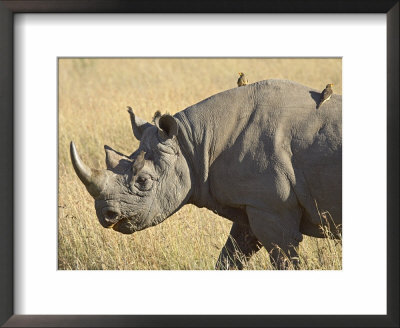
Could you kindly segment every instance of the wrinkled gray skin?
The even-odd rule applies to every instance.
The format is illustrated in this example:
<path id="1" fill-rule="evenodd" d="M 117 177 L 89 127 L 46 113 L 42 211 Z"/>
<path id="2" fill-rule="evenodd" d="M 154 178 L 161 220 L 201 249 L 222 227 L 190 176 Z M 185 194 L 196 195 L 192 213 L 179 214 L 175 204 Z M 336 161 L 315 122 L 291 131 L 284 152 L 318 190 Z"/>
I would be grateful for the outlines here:
<path id="1" fill-rule="evenodd" d="M 322 108 L 316 109 L 321 93 L 304 86 L 287 80 L 268 80 L 219 93 L 172 116 L 166 115 L 156 117 L 154 125 L 140 119 L 130 110 L 133 133 L 140 142 L 139 148 L 130 156 L 124 156 L 105 145 L 107 170 L 102 171 L 90 169 L 80 160 L 73 143 L 71 143 L 71 157 L 76 172 L 94 198 L 98 219 L 103 226 L 127 234 L 158 224 L 188 203 L 207 208 L 232 221 L 232 230 L 217 262 L 217 269 L 242 268 L 242 259 L 248 259 L 263 246 L 270 252 L 272 263 L 280 270 L 288 267 L 288 258 L 297 266 L 297 248 L 304 234 L 316 237 L 324 237 L 319 226 L 322 222 L 336 234 L 331 217 L 336 225 L 340 225 L 342 216 L 342 158 L 341 117 L 342 97 L 334 94 Z M 138 173 L 132 166 L 141 150 L 145 151 L 144 163 L 136 163 L 136 167 L 142 167 Z"/>

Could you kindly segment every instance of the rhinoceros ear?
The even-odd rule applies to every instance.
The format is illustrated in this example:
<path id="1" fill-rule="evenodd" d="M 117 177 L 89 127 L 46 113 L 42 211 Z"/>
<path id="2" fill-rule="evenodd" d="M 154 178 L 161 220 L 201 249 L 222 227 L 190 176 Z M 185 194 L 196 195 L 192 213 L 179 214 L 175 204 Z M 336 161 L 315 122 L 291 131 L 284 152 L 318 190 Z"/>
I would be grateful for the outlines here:
<path id="1" fill-rule="evenodd" d="M 131 163 L 133 161 L 121 153 L 118 152 L 114 150 L 110 147 L 106 145 L 104 147 L 106 155 L 106 165 L 108 170 L 117 171 L 117 172 L 122 171 L 125 169 L 127 163 Z"/>
<path id="2" fill-rule="evenodd" d="M 130 115 L 131 122 L 133 133 L 136 139 L 141 140 L 142 136 L 144 132 L 147 128 L 152 126 L 151 124 L 140 118 L 134 115 L 132 108 L 128 106 L 128 111 Z"/>
<path id="3" fill-rule="evenodd" d="M 172 138 L 172 137 L 177 135 L 178 133 L 178 124 L 175 118 L 169 114 L 165 114 L 160 117 L 155 119 L 155 123 L 159 130 L 160 135 L 164 138 Z"/>

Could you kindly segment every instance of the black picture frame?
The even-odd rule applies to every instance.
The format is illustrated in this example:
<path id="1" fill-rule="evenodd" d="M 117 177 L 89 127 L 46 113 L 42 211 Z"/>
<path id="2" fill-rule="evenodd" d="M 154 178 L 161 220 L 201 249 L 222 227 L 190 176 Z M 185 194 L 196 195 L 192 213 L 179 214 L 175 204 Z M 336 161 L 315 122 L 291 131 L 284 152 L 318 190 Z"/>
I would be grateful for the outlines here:
<path id="1" fill-rule="evenodd" d="M 211 1 L 157 0 L 139 1 L 117 0 L 69 1 L 40 0 L 36 1 L 0 0 L 0 173 L 0 315 L 0 323 L 6 327 L 138 327 L 162 326 L 193 327 L 202 326 L 267 327 L 399 327 L 399 207 L 398 203 L 399 193 L 399 27 L 399 1 L 393 0 L 306 0 L 281 0 L 265 1 L 255 0 Z M 15 13 L 385 13 L 387 18 L 387 252 L 387 315 L 326 315 L 293 315 L 289 316 L 273 315 L 232 316 L 218 315 L 208 316 L 168 315 L 116 315 L 14 315 L 13 227 L 14 216 L 13 205 L 14 198 L 13 175 L 19 173 L 14 171 L 14 145 L 13 76 L 13 39 L 14 17 Z"/>

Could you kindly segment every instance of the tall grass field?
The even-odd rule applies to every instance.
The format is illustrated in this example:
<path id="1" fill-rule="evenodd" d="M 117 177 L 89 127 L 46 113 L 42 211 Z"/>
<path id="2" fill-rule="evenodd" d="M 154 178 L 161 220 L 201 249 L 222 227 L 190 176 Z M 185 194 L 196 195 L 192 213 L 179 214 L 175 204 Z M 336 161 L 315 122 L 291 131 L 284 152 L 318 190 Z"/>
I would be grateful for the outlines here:
<path id="1" fill-rule="evenodd" d="M 74 141 L 82 159 L 88 166 L 105 169 L 105 155 L 103 145 L 108 145 L 121 152 L 129 155 L 138 148 L 138 142 L 132 134 L 127 106 L 131 106 L 136 114 L 150 122 L 156 110 L 173 114 L 212 95 L 235 87 L 239 72 L 244 72 L 250 83 L 268 79 L 289 79 L 322 91 L 327 83 L 334 83 L 334 92 L 341 95 L 342 83 L 342 59 L 236 58 L 190 58 L 186 59 L 138 58 L 92 58 L 65 58 L 58 61 L 59 103 L 59 168 L 58 211 L 58 269 L 63 270 L 213 270 L 219 254 L 228 236 L 232 223 L 208 210 L 188 205 L 160 224 L 128 236 L 102 227 L 97 219 L 93 200 L 74 172 L 69 155 L 69 142 Z M 300 246 L 301 270 L 340 270 L 342 266 L 342 247 L 341 240 L 311 238 L 306 236 Z M 263 248 L 244 265 L 245 270 L 273 270 L 267 253 Z"/>

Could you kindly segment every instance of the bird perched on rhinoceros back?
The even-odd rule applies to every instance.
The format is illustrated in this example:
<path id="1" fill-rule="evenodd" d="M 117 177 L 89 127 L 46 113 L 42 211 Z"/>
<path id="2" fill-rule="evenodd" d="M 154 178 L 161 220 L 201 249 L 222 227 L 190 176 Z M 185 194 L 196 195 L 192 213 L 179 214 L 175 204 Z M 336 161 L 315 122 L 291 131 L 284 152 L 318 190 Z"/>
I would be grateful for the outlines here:
<path id="1" fill-rule="evenodd" d="M 318 106 L 317 104 L 317 109 L 321 107 L 321 105 L 330 99 L 333 93 L 333 92 L 332 88 L 333 84 L 327 84 L 325 89 L 322 91 L 320 100 Z"/>
<path id="2" fill-rule="evenodd" d="M 237 83 L 238 87 L 244 86 L 248 84 L 248 82 L 247 78 L 246 78 L 244 73 L 240 72 L 238 73 L 239 75 L 239 79 L 238 77 Z"/>
<path id="3" fill-rule="evenodd" d="M 329 110 L 315 111 L 315 101 L 312 96 L 316 91 L 294 82 L 283 80 L 269 80 L 255 83 L 243 88 L 235 88 L 212 96 L 173 115 L 165 114 L 157 118 L 153 125 L 141 119 L 129 110 L 134 135 L 140 142 L 139 148 L 129 156 L 125 156 L 106 147 L 106 170 L 97 170 L 87 167 L 81 160 L 74 145 L 71 141 L 71 158 L 76 173 L 94 199 L 98 220 L 103 226 L 125 234 L 130 234 L 162 222 L 186 204 L 193 204 L 199 207 L 206 207 L 233 222 L 229 238 L 220 254 L 216 267 L 220 269 L 243 268 L 242 259 L 248 259 L 263 246 L 270 253 L 271 261 L 277 268 L 283 269 L 288 267 L 287 257 L 298 266 L 298 247 L 304 235 L 319 237 L 327 236 L 319 229 L 322 223 L 334 233 L 338 233 L 333 227 L 340 225 L 342 217 L 342 124 L 342 97 L 333 94 L 325 106 Z M 146 159 L 136 177 L 132 169 L 142 152 L 146 152 Z M 322 220 L 320 213 L 329 213 L 332 225 L 326 220 Z"/>

